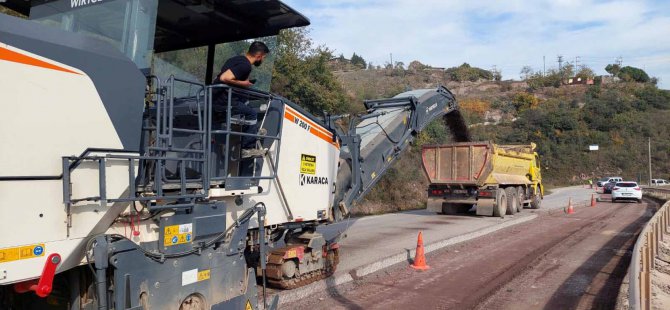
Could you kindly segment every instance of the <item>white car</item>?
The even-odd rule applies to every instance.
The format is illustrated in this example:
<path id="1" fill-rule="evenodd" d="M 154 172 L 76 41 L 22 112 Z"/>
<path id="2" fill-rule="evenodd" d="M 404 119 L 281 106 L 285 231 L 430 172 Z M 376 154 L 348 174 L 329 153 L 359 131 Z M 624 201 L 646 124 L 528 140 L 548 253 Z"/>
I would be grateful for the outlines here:
<path id="1" fill-rule="evenodd" d="M 598 188 L 599 187 L 603 187 L 608 183 L 622 182 L 624 180 L 620 177 L 606 177 L 599 179 L 596 184 Z"/>
<path id="2" fill-rule="evenodd" d="M 654 186 L 661 186 L 670 185 L 670 182 L 666 181 L 668 180 L 660 179 L 652 179 L 651 181 L 651 185 Z"/>
<path id="3" fill-rule="evenodd" d="M 615 202 L 623 200 L 634 200 L 641 204 L 642 200 L 642 190 L 636 182 L 628 181 L 625 182 L 617 182 L 612 189 L 611 198 L 612 196 L 612 202 Z"/>

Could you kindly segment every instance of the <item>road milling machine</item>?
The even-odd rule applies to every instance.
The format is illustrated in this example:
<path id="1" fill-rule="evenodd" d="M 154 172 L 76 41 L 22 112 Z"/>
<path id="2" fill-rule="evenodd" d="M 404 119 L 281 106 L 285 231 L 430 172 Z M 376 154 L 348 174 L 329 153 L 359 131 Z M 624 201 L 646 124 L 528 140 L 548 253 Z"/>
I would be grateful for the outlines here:
<path id="1" fill-rule="evenodd" d="M 0 309 L 258 309 L 257 281 L 282 288 L 294 288 L 331 275 L 338 263 L 338 237 L 327 241 L 315 227 L 343 219 L 430 121 L 442 116 L 447 120 L 460 118 L 453 95 L 445 87 L 405 92 L 393 98 L 365 101 L 365 114 L 314 116 L 283 97 L 256 89 L 240 89 L 211 84 L 216 64 L 222 64 L 222 51 L 245 44 L 245 39 L 261 37 L 270 41 L 282 29 L 308 25 L 310 20 L 278 0 L 226 0 L 204 1 L 160 0 L 39 0 L 30 2 L 10 1 L 4 4 L 29 15 L 29 20 L 0 15 L 0 169 Z M 240 138 L 252 135 L 264 155 L 254 158 L 241 158 Z M 251 120 L 232 113 L 230 100 L 242 100 L 259 112 L 259 118 Z M 244 127 L 256 122 L 258 133 L 245 133 Z M 213 104 L 214 96 L 226 96 L 227 104 Z M 266 308 L 276 308 L 276 296 Z M 184 59 L 173 53 L 189 51 Z"/>

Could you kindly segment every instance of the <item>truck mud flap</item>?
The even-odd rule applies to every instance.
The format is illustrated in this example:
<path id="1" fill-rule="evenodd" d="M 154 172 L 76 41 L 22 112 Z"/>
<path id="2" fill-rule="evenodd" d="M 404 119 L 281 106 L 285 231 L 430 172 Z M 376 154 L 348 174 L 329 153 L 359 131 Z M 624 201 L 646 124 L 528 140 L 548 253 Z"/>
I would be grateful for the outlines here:
<path id="1" fill-rule="evenodd" d="M 429 211 L 438 213 L 442 213 L 442 205 L 444 201 L 443 199 L 433 199 L 429 198 L 427 202 L 427 210 Z"/>
<path id="2" fill-rule="evenodd" d="M 477 215 L 488 216 L 493 216 L 493 211 L 496 204 L 494 199 L 481 199 L 477 201 L 476 213 Z"/>

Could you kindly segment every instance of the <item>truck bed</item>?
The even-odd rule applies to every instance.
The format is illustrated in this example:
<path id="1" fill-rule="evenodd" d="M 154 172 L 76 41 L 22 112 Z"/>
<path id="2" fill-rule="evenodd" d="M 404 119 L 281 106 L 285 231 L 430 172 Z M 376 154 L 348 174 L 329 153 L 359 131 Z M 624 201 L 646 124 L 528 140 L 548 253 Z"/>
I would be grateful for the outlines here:
<path id="1" fill-rule="evenodd" d="M 486 142 L 469 142 L 446 145 L 439 145 L 424 146 L 422 152 L 422 157 L 424 170 L 431 184 L 452 184 L 475 185 L 481 185 L 490 173 L 492 169 L 491 159 L 492 145 Z"/>

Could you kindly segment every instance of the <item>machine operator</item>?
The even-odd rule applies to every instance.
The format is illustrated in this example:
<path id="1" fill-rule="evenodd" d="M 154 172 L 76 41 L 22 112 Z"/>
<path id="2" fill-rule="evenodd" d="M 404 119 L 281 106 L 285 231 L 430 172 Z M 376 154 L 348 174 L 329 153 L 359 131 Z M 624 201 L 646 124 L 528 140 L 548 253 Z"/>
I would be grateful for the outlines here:
<path id="1" fill-rule="evenodd" d="M 261 65 L 266 56 L 270 53 L 269 49 L 263 42 L 255 41 L 250 45 L 246 54 L 232 57 L 227 60 L 222 67 L 220 72 L 216 77 L 212 84 L 224 84 L 241 88 L 251 88 L 254 84 L 254 80 L 248 80 L 252 70 L 252 65 L 257 67 Z M 251 134 L 258 134 L 257 114 L 256 110 L 246 104 L 247 100 L 242 96 L 233 94 L 231 105 L 232 114 L 242 114 L 247 122 L 248 120 L 250 125 L 245 126 L 244 132 Z M 243 136 L 241 140 L 242 156 L 244 158 L 258 157 L 263 156 L 265 151 L 255 148 L 256 137 Z M 215 93 L 213 103 L 216 105 L 221 105 L 225 106 L 227 103 L 227 92 L 220 91 Z"/>

